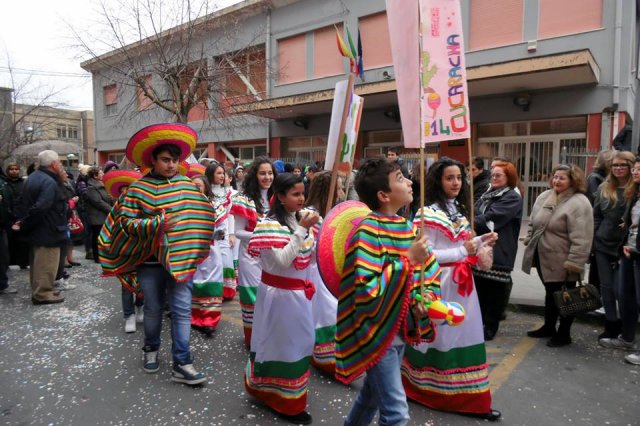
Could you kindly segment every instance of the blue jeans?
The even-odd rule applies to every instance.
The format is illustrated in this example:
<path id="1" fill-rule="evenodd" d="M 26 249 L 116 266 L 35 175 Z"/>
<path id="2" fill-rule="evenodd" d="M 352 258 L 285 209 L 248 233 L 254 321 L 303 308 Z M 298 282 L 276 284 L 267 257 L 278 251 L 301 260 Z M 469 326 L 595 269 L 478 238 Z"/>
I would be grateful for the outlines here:
<path id="1" fill-rule="evenodd" d="M 629 259 L 622 255 L 620 267 L 619 297 L 620 305 L 620 314 L 622 322 L 622 338 L 626 341 L 631 342 L 635 340 L 635 334 L 639 316 L 640 302 L 640 259 Z"/>
<path id="2" fill-rule="evenodd" d="M 144 316 L 145 352 L 156 351 L 160 349 L 163 311 L 167 295 L 171 314 L 172 357 L 174 361 L 181 365 L 192 364 L 192 359 L 189 345 L 191 317 L 192 281 L 179 283 L 159 264 L 141 264 L 137 269 L 138 280 L 144 294 Z"/>
<path id="3" fill-rule="evenodd" d="M 363 386 L 359 393 L 353 406 L 344 424 L 346 426 L 360 426 L 371 424 L 378 410 L 380 410 L 379 425 L 404 425 L 408 423 L 409 419 L 408 405 L 405 392 L 402 384 L 400 368 L 405 346 L 403 345 L 390 346 L 385 354 L 379 362 L 367 371 Z"/>
<path id="4" fill-rule="evenodd" d="M 123 313 L 125 319 L 134 314 L 135 314 L 135 306 L 139 307 L 143 306 L 143 298 L 136 298 L 136 295 L 128 290 L 124 287 L 121 287 L 121 294 Z"/>
<path id="5" fill-rule="evenodd" d="M 605 317 L 607 321 L 617 321 L 618 319 L 617 296 L 618 266 L 618 257 L 612 256 L 606 253 L 596 251 L 595 255 L 600 281 L 600 289 L 601 297 L 605 313 Z"/>

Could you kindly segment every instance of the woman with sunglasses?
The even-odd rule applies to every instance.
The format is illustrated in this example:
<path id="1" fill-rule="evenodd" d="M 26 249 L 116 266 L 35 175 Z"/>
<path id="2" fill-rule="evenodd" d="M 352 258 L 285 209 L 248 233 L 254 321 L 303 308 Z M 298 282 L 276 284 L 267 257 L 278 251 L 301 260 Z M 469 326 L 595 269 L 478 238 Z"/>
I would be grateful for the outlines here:
<path id="1" fill-rule="evenodd" d="M 624 348 L 631 345 L 626 340 L 618 338 L 622 330 L 622 323 L 618 314 L 617 291 L 619 280 L 619 248 L 622 244 L 626 235 L 626 228 L 624 224 L 624 214 L 629 202 L 624 195 L 627 190 L 634 185 L 631 175 L 631 169 L 636 157 L 629 151 L 615 151 L 610 164 L 610 170 L 605 180 L 600 186 L 595 196 L 593 209 L 594 219 L 594 252 L 599 275 L 601 297 L 605 313 L 604 332 L 598 336 L 598 341 L 601 346 L 612 348 Z"/>

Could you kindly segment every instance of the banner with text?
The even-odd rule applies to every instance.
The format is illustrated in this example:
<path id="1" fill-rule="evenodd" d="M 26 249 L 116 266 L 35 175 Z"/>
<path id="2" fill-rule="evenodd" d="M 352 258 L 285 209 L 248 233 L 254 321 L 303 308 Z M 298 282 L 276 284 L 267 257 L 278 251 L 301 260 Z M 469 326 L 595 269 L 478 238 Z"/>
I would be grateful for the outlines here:
<path id="1" fill-rule="evenodd" d="M 420 14 L 420 92 L 422 140 L 424 144 L 457 139 L 466 139 L 470 137 L 471 124 L 469 114 L 469 110 L 461 16 L 459 0 L 419 0 Z"/>

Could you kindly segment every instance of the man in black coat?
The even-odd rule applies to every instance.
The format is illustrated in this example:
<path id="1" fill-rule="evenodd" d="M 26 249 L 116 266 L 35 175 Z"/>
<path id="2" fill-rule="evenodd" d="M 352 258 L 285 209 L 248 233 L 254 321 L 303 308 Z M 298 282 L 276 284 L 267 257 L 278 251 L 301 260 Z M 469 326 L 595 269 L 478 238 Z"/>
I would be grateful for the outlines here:
<path id="1" fill-rule="evenodd" d="M 15 161 L 11 159 L 5 162 L 5 169 L 7 186 L 12 198 L 11 204 L 9 207 L 12 213 L 10 219 L 12 224 L 20 215 L 20 208 L 22 200 L 22 192 L 26 181 L 20 175 L 20 165 Z M 29 249 L 28 244 L 20 239 L 17 232 L 10 230 L 8 232 L 8 243 L 10 255 L 10 265 L 19 265 L 21 269 L 26 269 L 29 263 Z"/>
<path id="2" fill-rule="evenodd" d="M 491 175 L 490 170 L 485 170 L 484 165 L 484 160 L 481 158 L 474 158 L 471 169 L 469 174 L 473 177 L 474 200 L 474 204 L 479 200 L 482 195 L 486 192 L 490 185 Z"/>
<path id="3" fill-rule="evenodd" d="M 7 235 L 10 223 L 11 192 L 9 190 L 8 185 L 3 177 L 0 177 L 0 295 L 7 294 L 14 294 L 18 292 L 14 289 L 10 288 L 8 282 L 9 255 Z"/>
<path id="4" fill-rule="evenodd" d="M 23 238 L 31 244 L 30 269 L 30 281 L 32 289 L 32 301 L 35 305 L 58 303 L 65 301 L 54 288 L 54 282 L 58 268 L 60 256 L 60 246 L 66 241 L 67 225 L 67 211 L 68 205 L 64 196 L 59 176 L 64 170 L 56 152 L 46 149 L 38 154 L 39 169 L 30 175 L 26 182 L 23 194 L 23 201 L 24 209 L 23 216 L 14 226 L 14 230 L 19 230 Z"/>

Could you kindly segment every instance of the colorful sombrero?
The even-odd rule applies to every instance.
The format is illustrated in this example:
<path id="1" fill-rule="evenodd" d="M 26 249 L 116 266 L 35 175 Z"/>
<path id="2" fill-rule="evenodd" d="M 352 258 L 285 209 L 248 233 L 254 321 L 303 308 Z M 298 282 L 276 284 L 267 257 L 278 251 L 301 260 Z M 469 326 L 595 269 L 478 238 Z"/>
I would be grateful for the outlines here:
<path id="1" fill-rule="evenodd" d="M 186 176 L 190 178 L 197 175 L 204 175 L 205 173 L 206 168 L 205 166 L 198 163 L 189 163 L 188 169 L 186 173 Z"/>
<path id="2" fill-rule="evenodd" d="M 187 161 L 183 161 L 179 163 L 177 167 L 178 173 L 184 176 L 186 176 L 189 169 L 189 163 L 185 162 Z"/>
<path id="3" fill-rule="evenodd" d="M 148 126 L 140 130 L 132 136 L 127 145 L 126 154 L 128 159 L 139 166 L 143 166 L 152 167 L 152 153 L 155 148 L 164 144 L 169 144 L 177 146 L 180 150 L 180 161 L 184 161 L 191 153 L 195 149 L 197 141 L 197 135 L 195 131 L 186 125 L 177 123 L 167 123 Z"/>
<path id="4" fill-rule="evenodd" d="M 111 170 L 103 176 L 103 183 L 108 193 L 116 200 L 120 195 L 121 188 L 128 186 L 143 176 L 142 174 L 131 170 Z"/>
<path id="5" fill-rule="evenodd" d="M 323 222 L 318 239 L 317 254 L 317 262 L 320 273 L 325 285 L 334 296 L 338 297 L 339 288 L 346 256 L 346 248 L 354 234 L 357 227 L 360 223 L 371 211 L 365 204 L 359 201 L 351 200 L 340 203 L 329 211 Z"/>

